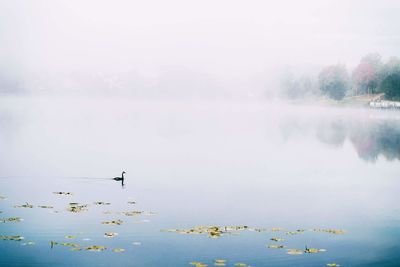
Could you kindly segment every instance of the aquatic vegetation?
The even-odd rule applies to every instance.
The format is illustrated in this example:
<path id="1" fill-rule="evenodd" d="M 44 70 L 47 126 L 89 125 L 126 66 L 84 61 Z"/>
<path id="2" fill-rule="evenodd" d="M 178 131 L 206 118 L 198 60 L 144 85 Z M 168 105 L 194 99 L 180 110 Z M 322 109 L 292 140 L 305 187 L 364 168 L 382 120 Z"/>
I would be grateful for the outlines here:
<path id="1" fill-rule="evenodd" d="M 286 229 L 278 227 L 274 227 L 270 229 L 272 230 L 271 231 L 275 232 L 279 231 L 283 231 Z"/>
<path id="2" fill-rule="evenodd" d="M 45 209 L 52 209 L 55 207 L 51 206 L 43 205 L 38 205 L 37 207 Z"/>
<path id="3" fill-rule="evenodd" d="M 318 229 L 314 229 L 311 231 L 318 232 L 323 232 L 333 234 L 345 234 L 345 231 L 340 229 L 320 229 L 316 228 Z"/>
<path id="4" fill-rule="evenodd" d="M 284 234 L 288 235 L 295 235 L 304 233 L 306 231 L 303 229 L 299 229 L 295 231 L 289 231 Z"/>
<path id="5" fill-rule="evenodd" d="M 280 242 L 285 240 L 282 238 L 278 238 L 274 237 L 274 238 L 269 239 L 276 242 Z"/>
<path id="6" fill-rule="evenodd" d="M 236 263 L 233 265 L 240 267 L 245 267 L 249 266 L 245 263 L 244 263 L 238 262 L 240 263 Z"/>
<path id="7" fill-rule="evenodd" d="M 65 242 L 61 242 L 51 241 L 50 244 L 51 244 L 51 248 L 52 248 L 56 245 L 71 247 L 80 247 L 80 245 L 75 243 Z"/>
<path id="8" fill-rule="evenodd" d="M 337 267 L 341 266 L 341 265 L 334 263 L 330 263 L 326 264 L 327 266 L 332 267 Z"/>
<path id="9" fill-rule="evenodd" d="M 0 195 L 0 200 L 6 200 L 7 198 L 3 196 Z"/>
<path id="10" fill-rule="evenodd" d="M 128 201 L 127 204 L 131 204 L 132 205 L 137 203 L 134 201 Z"/>
<path id="11" fill-rule="evenodd" d="M 198 267 L 205 267 L 209 265 L 203 263 L 194 261 L 195 262 L 190 262 L 190 264 L 195 266 Z"/>
<path id="12" fill-rule="evenodd" d="M 324 252 L 327 250 L 325 249 L 320 249 L 312 248 L 308 248 L 306 247 L 304 251 L 306 253 L 315 253 Z"/>
<path id="13" fill-rule="evenodd" d="M 0 222 L 4 222 L 2 223 L 9 222 L 19 222 L 23 221 L 23 219 L 19 217 L 10 217 L 12 218 L 8 218 L 0 219 Z"/>
<path id="14" fill-rule="evenodd" d="M 27 204 L 19 205 L 15 205 L 14 208 L 33 208 L 33 205 L 32 205 L 27 202 L 25 203 Z"/>
<path id="15" fill-rule="evenodd" d="M 115 225 L 119 225 L 123 224 L 123 221 L 121 220 L 114 220 L 110 221 L 103 221 L 102 224 Z"/>
<path id="16" fill-rule="evenodd" d="M 88 205 L 86 204 L 73 203 L 69 203 L 69 208 L 68 206 L 67 211 L 74 212 L 72 213 L 77 213 L 89 210 L 87 209 Z"/>
<path id="17" fill-rule="evenodd" d="M 214 265 L 217 266 L 226 266 L 226 264 L 224 263 L 219 263 L 215 262 Z"/>
<path id="18" fill-rule="evenodd" d="M 115 248 L 111 250 L 114 252 L 119 253 L 120 253 L 125 251 L 125 249 L 121 248 Z"/>
<path id="19" fill-rule="evenodd" d="M 69 196 L 74 194 L 71 192 L 53 192 L 53 194 L 60 195 L 64 195 Z"/>
<path id="20" fill-rule="evenodd" d="M 160 231 L 167 232 L 175 232 L 181 234 L 208 234 L 208 236 L 212 238 L 216 238 L 220 237 L 225 233 L 231 233 L 235 231 L 242 231 L 247 229 L 249 227 L 245 226 L 221 226 L 223 227 L 217 226 L 195 226 L 194 228 L 188 229 L 166 229 Z"/>
<path id="21" fill-rule="evenodd" d="M 266 247 L 274 249 L 279 249 L 286 248 L 286 246 L 282 245 L 269 245 Z"/>
<path id="22" fill-rule="evenodd" d="M 112 238 L 118 235 L 118 233 L 114 232 L 107 232 L 103 235 L 105 236 L 103 237 Z"/>
<path id="23" fill-rule="evenodd" d="M 96 205 L 109 205 L 112 203 L 100 201 L 98 201 L 93 203 Z"/>
<path id="24" fill-rule="evenodd" d="M 74 235 L 66 235 L 65 238 L 68 239 L 74 239 L 78 236 Z"/>
<path id="25" fill-rule="evenodd" d="M 102 251 L 108 249 L 104 246 L 92 245 L 93 246 L 86 247 L 85 250 L 92 251 L 98 251 L 96 252 Z"/>
<path id="26" fill-rule="evenodd" d="M 4 236 L 0 235 L 0 240 L 5 240 L 20 241 L 24 239 L 24 237 L 22 236 Z"/>
<path id="27" fill-rule="evenodd" d="M 294 255 L 299 255 L 303 254 L 304 251 L 299 249 L 287 249 L 287 254 Z"/>

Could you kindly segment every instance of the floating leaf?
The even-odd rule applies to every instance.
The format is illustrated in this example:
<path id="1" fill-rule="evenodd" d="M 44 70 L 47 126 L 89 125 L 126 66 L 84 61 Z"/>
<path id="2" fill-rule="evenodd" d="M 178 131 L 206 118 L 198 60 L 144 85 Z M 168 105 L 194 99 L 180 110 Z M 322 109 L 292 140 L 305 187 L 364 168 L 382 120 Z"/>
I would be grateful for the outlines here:
<path id="1" fill-rule="evenodd" d="M 53 206 L 39 205 L 37 207 L 45 209 L 50 209 L 55 208 Z"/>
<path id="2" fill-rule="evenodd" d="M 7 198 L 3 196 L 0 196 L 0 200 L 6 200 Z"/>
<path id="3" fill-rule="evenodd" d="M 332 267 L 337 267 L 341 266 L 341 265 L 334 263 L 330 263 L 326 264 L 327 266 Z"/>
<path id="4" fill-rule="evenodd" d="M 112 232 L 107 232 L 103 235 L 108 238 L 112 238 L 118 235 L 118 233 Z"/>
<path id="5" fill-rule="evenodd" d="M 285 240 L 283 238 L 279 238 L 276 237 L 269 239 L 276 242 L 280 242 Z"/>
<path id="6" fill-rule="evenodd" d="M 333 234 L 344 234 L 345 232 L 344 230 L 336 229 L 313 229 L 313 231 L 318 232 L 323 232 Z"/>
<path id="7" fill-rule="evenodd" d="M 71 192 L 53 192 L 53 194 L 60 195 L 69 195 L 67 196 L 72 195 L 74 194 Z"/>
<path id="8" fill-rule="evenodd" d="M 114 252 L 118 252 L 117 253 L 123 252 L 126 250 L 122 248 L 115 248 L 111 250 Z"/>
<path id="9" fill-rule="evenodd" d="M 282 245 L 269 245 L 266 247 L 274 249 L 279 249 L 286 248 L 286 246 Z"/>
<path id="10" fill-rule="evenodd" d="M 21 205 L 16 205 L 13 207 L 18 208 L 33 208 L 33 205 L 32 205 L 28 203 Z"/>
<path id="11" fill-rule="evenodd" d="M 68 239 L 74 239 L 78 236 L 74 235 L 66 235 L 65 238 Z"/>
<path id="12" fill-rule="evenodd" d="M 20 241 L 24 239 L 24 237 L 22 236 L 1 236 L 0 234 L 0 240 L 5 240 Z"/>
<path id="13" fill-rule="evenodd" d="M 111 221 L 103 221 L 102 224 L 115 225 L 120 225 L 124 222 L 121 220 L 113 220 Z"/>
<path id="14" fill-rule="evenodd" d="M 235 263 L 235 266 L 244 267 L 249 266 L 247 264 L 243 263 L 242 263 L 238 262 L 240 263 Z"/>
<path id="15" fill-rule="evenodd" d="M 134 201 L 128 201 L 127 204 L 132 204 L 132 205 L 137 203 Z"/>
<path id="16" fill-rule="evenodd" d="M 100 246 L 94 245 L 92 246 L 86 247 L 85 250 L 92 251 L 101 251 L 106 250 L 106 247 L 104 246 Z"/>
<path id="17" fill-rule="evenodd" d="M 93 203 L 96 205 L 109 205 L 112 203 L 100 201 L 98 201 Z"/>
<path id="18" fill-rule="evenodd" d="M 272 230 L 271 231 L 275 232 L 279 231 L 283 231 L 285 229 L 283 228 L 278 227 L 274 227 L 270 229 Z"/>
<path id="19" fill-rule="evenodd" d="M 78 213 L 89 210 L 87 208 L 88 205 L 86 204 L 73 203 L 69 203 L 69 208 L 68 206 L 67 211 L 69 211 L 74 213 Z"/>
<path id="20" fill-rule="evenodd" d="M 303 250 L 297 249 L 288 249 L 287 252 L 287 254 L 294 255 L 298 255 L 303 254 Z"/>
<path id="21" fill-rule="evenodd" d="M 2 223 L 9 222 L 19 222 L 23 221 L 23 219 L 19 217 L 10 217 L 12 218 L 8 218 L 0 219 L 0 222 L 4 222 Z"/>

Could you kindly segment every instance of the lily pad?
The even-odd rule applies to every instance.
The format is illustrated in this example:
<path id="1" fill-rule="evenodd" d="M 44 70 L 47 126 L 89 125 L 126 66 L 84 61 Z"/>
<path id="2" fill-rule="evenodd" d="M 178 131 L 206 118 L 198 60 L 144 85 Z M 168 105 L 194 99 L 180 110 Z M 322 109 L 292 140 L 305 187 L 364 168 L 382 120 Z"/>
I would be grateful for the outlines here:
<path id="1" fill-rule="evenodd" d="M 71 192 L 53 192 L 53 194 L 60 195 L 64 195 L 69 196 L 74 194 Z"/>
<path id="2" fill-rule="evenodd" d="M 269 245 L 266 247 L 274 249 L 279 249 L 286 248 L 286 246 L 282 245 Z"/>
<path id="3" fill-rule="evenodd" d="M 118 233 L 112 232 L 107 232 L 103 235 L 105 236 L 103 237 L 112 238 L 118 235 Z"/>
<path id="4" fill-rule="evenodd" d="M 285 241 L 283 240 L 285 239 L 281 238 L 274 237 L 269 240 L 271 240 L 277 242 Z"/>
<path id="5" fill-rule="evenodd" d="M 326 264 L 327 266 L 332 267 L 337 267 L 341 266 L 341 265 L 334 263 L 330 263 Z"/>
<path id="6" fill-rule="evenodd" d="M 109 205 L 112 203 L 100 201 L 98 201 L 93 203 L 96 205 Z"/>
<path id="7" fill-rule="evenodd" d="M 0 235 L 0 240 L 5 240 L 20 241 L 24 239 L 24 237 L 22 236 L 4 236 Z"/>
<path id="8" fill-rule="evenodd" d="M 85 250 L 92 251 L 99 251 L 97 252 L 101 251 L 106 250 L 106 247 L 104 246 L 93 245 L 93 246 L 86 247 Z"/>
<path id="9" fill-rule="evenodd" d="M 115 225 L 119 225 L 123 224 L 123 221 L 121 220 L 114 220 L 110 221 L 103 221 L 102 224 Z"/>
<path id="10" fill-rule="evenodd" d="M 303 250 L 297 249 L 288 249 L 287 252 L 287 254 L 294 255 L 299 255 L 303 254 Z"/>
<path id="11" fill-rule="evenodd" d="M 8 218 L 0 219 L 0 222 L 4 222 L 2 223 L 9 222 L 19 222 L 23 221 L 23 219 L 19 217 L 10 217 L 12 218 Z"/>
<path id="12" fill-rule="evenodd" d="M 13 207 L 18 208 L 33 208 L 33 205 L 32 205 L 28 203 L 21 205 L 16 205 Z"/>
<path id="13" fill-rule="evenodd" d="M 38 205 L 37 207 L 45 209 L 52 209 L 55 207 L 51 206 L 43 205 Z"/>
<path id="14" fill-rule="evenodd" d="M 120 253 L 125 251 L 125 249 L 121 248 L 115 248 L 111 250 L 114 252 Z"/>

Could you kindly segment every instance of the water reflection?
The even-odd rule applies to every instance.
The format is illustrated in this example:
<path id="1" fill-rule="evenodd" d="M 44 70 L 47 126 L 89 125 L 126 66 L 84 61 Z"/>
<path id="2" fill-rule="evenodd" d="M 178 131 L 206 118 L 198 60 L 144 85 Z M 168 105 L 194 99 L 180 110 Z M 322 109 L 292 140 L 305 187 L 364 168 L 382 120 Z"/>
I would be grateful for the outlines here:
<path id="1" fill-rule="evenodd" d="M 395 120 L 370 120 L 366 121 L 337 119 L 336 120 L 318 124 L 316 135 L 319 141 L 335 146 L 342 146 L 346 140 L 349 140 L 353 145 L 356 150 L 359 157 L 367 161 L 374 162 L 381 156 L 388 160 L 400 159 L 400 130 L 399 123 Z"/>

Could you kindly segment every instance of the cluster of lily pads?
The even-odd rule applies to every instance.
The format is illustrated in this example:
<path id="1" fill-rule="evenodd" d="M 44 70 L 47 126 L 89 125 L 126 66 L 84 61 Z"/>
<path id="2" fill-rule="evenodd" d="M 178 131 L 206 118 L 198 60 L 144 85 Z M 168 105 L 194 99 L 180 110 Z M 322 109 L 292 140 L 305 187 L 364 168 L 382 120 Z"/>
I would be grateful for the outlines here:
<path id="1" fill-rule="evenodd" d="M 216 266 L 227 266 L 227 260 L 223 259 L 216 259 L 213 261 L 213 265 Z M 206 267 L 209 265 L 204 263 L 196 261 L 194 261 L 189 263 L 190 265 L 194 265 L 196 267 Z M 237 262 L 232 264 L 234 265 L 232 266 L 241 267 L 251 267 L 251 266 L 241 262 Z"/>
<path id="2" fill-rule="evenodd" d="M 337 235 L 344 234 L 345 230 L 335 229 L 322 229 L 318 228 L 307 230 L 303 229 L 299 229 L 288 231 L 283 228 L 278 227 L 268 228 L 262 228 L 250 227 L 245 225 L 233 226 L 221 226 L 210 225 L 206 226 L 196 226 L 192 228 L 184 229 L 164 229 L 160 231 L 183 234 L 196 235 L 205 235 L 211 238 L 219 238 L 225 235 L 236 235 L 240 232 L 247 231 L 260 232 L 272 232 L 278 235 L 278 233 L 285 234 L 287 237 L 302 234 L 307 231 L 320 232 Z M 83 245 L 76 243 L 68 242 L 50 241 L 51 248 L 58 246 L 68 247 L 73 251 L 92 251 L 99 252 L 108 250 L 109 251 L 120 253 L 126 250 L 123 248 L 108 248 L 102 245 Z M 309 248 L 305 245 L 305 249 L 289 248 L 280 242 L 284 242 L 286 238 L 276 236 L 269 239 L 276 244 L 267 244 L 266 247 L 270 249 L 286 249 L 286 253 L 290 255 L 298 255 L 306 253 L 316 253 L 325 252 L 326 249 Z M 110 214 L 130 217 L 142 215 L 149 216 L 157 213 L 136 210 L 126 211 L 109 211 L 103 211 L 103 214 Z M 82 203 L 70 202 L 66 208 L 67 212 L 78 213 L 88 211 L 90 205 Z M 0 235 L 0 240 L 22 241 L 25 237 L 18 235 L 12 236 Z M 102 221 L 101 224 L 119 226 L 125 222 L 119 218 L 112 220 Z M 13 222 L 20 222 L 24 220 L 19 217 L 11 217 L 7 218 L 0 218 L 0 222 L 6 223 Z M 228 266 L 228 261 L 223 259 L 217 259 L 212 261 L 214 266 Z M 15 208 L 22 208 L 33 209 L 34 205 L 26 202 L 25 204 L 12 206 Z M 116 238 L 119 234 L 114 232 L 104 232 L 104 238 Z M 189 263 L 197 267 L 203 267 L 208 266 L 208 264 L 200 262 L 194 261 Z M 109 202 L 97 201 L 92 204 L 98 206 L 107 206 L 112 204 Z M 53 192 L 53 194 L 63 196 L 73 196 L 72 192 L 61 192 Z M 237 262 L 231 264 L 231 266 L 244 267 L 251 267 L 245 263 Z M 39 205 L 35 207 L 46 209 L 52 209 L 55 207 L 48 205 Z M 327 263 L 327 267 L 335 267 L 341 265 L 334 263 Z M 77 235 L 66 235 L 65 239 L 75 239 Z M 34 241 L 31 241 L 20 244 L 23 245 L 34 245 Z M 127 205 L 135 205 L 136 201 L 128 201 Z M 142 245 L 137 241 L 132 243 L 134 245 Z M 6 200 L 6 197 L 0 196 L 0 200 Z M 148 220 L 135 221 L 138 222 L 148 222 Z M 85 241 L 91 240 L 86 238 Z"/>
<path id="3" fill-rule="evenodd" d="M 211 238 L 219 238 L 226 234 L 238 234 L 235 232 L 248 230 L 249 231 L 260 232 L 270 231 L 275 233 L 282 232 L 289 236 L 294 235 L 302 234 L 308 230 L 302 229 L 298 229 L 294 231 L 286 231 L 284 228 L 276 227 L 270 229 L 264 228 L 255 228 L 247 226 L 197 226 L 187 229 L 165 229 L 160 231 L 166 232 L 170 232 L 182 234 L 204 234 Z M 292 255 L 299 255 L 305 253 L 311 253 L 309 254 L 324 252 L 328 251 L 325 249 L 309 248 L 305 245 L 305 249 L 289 248 L 286 250 L 287 254 Z M 346 233 L 344 230 L 336 229 L 312 229 L 308 231 L 319 232 L 323 232 L 338 235 Z M 272 249 L 283 249 L 288 247 L 283 244 L 271 244 L 266 246 L 267 248 Z M 276 242 L 282 242 L 286 240 L 281 237 L 273 237 L 269 240 Z M 199 262 L 190 262 L 197 267 L 207 266 L 206 264 Z M 225 266 L 225 262 L 215 262 L 214 265 L 219 266 Z M 341 266 L 335 263 L 329 263 L 326 265 L 331 267 L 335 266 Z M 248 266 L 246 265 L 235 265 L 236 266 Z"/>
<path id="4" fill-rule="evenodd" d="M 93 251 L 98 252 L 102 251 L 107 250 L 107 247 L 105 246 L 99 245 L 81 246 L 80 244 L 67 242 L 59 242 L 51 241 L 50 244 L 52 249 L 55 246 L 61 246 L 70 247 L 70 250 L 73 251 Z M 122 248 L 114 248 L 110 250 L 113 252 L 123 252 L 126 250 Z"/>
<path id="5" fill-rule="evenodd" d="M 57 246 L 69 247 L 71 251 L 102 251 L 109 250 L 113 252 L 120 253 L 126 250 L 123 248 L 107 248 L 106 246 L 98 245 L 81 245 L 77 243 L 68 242 L 50 241 L 50 248 Z M 107 211 L 102 213 L 109 214 L 113 214 L 125 216 L 140 216 L 155 215 L 156 213 L 152 212 L 132 210 L 130 211 Z M 66 211 L 74 213 L 78 213 L 88 211 L 90 205 L 76 202 L 69 202 L 66 208 Z M 21 205 L 14 205 L 13 208 L 19 208 L 32 209 L 36 207 L 43 209 L 54 209 L 54 206 L 48 205 L 39 205 L 35 206 L 29 203 L 26 203 Z M 21 241 L 25 239 L 23 236 L 17 235 L 0 235 L 0 240 Z M 0 222 L 4 223 L 13 222 L 20 222 L 24 220 L 19 217 L 11 217 L 7 218 L 0 218 Z M 114 219 L 116 220 L 104 221 L 101 224 L 118 225 L 124 224 L 123 223 L 122 219 Z M 61 192 L 52 192 L 56 195 L 69 197 L 74 196 L 72 192 Z M 104 238 L 113 238 L 119 235 L 115 232 L 104 232 Z M 111 202 L 97 201 L 92 204 L 95 205 L 111 205 Z M 77 235 L 66 235 L 65 239 L 74 239 L 78 237 Z M 23 246 L 36 244 L 32 241 L 21 243 Z M 141 245 L 140 241 L 136 241 L 131 244 L 137 246 Z M 134 201 L 128 201 L 127 205 L 133 205 L 137 203 Z M 0 196 L 0 200 L 6 200 L 6 197 Z M 84 238 L 83 241 L 90 241 L 90 238 Z M 138 222 L 148 222 L 148 220 L 142 220 Z M 57 214 L 59 211 L 54 210 Z M 133 221 L 136 223 L 139 221 Z"/>

